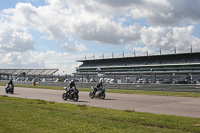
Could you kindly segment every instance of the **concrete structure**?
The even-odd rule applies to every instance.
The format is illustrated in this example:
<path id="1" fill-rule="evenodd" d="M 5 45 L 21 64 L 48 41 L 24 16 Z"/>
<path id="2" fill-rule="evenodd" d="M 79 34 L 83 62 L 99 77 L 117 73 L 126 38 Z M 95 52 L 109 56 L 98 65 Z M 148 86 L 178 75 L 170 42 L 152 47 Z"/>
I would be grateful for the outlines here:
<path id="1" fill-rule="evenodd" d="M 28 80 L 35 78 L 35 79 L 37 78 L 38 79 L 47 77 L 52 76 L 56 71 L 57 73 L 58 69 L 0 69 L 0 80 L 9 80 L 7 79 L 12 78 L 16 80 L 18 79 L 22 80 L 26 80 L 30 79 Z"/>
<path id="2" fill-rule="evenodd" d="M 78 67 L 76 72 L 75 75 L 80 77 L 80 75 L 83 77 L 91 77 L 92 74 L 94 78 L 95 77 L 100 74 L 101 74 L 105 77 L 111 77 L 117 81 L 118 78 L 125 76 L 127 81 L 127 83 L 130 78 L 136 77 L 136 81 L 134 82 L 139 82 L 145 80 L 144 82 L 153 82 L 155 83 L 161 81 L 163 81 L 159 83 L 193 83 L 197 83 L 199 79 L 200 73 L 200 52 L 195 52 L 197 53 L 183 53 L 163 55 L 154 55 L 144 56 L 128 57 L 114 58 L 98 59 L 82 60 L 78 60 L 78 62 L 82 62 L 83 64 Z"/>

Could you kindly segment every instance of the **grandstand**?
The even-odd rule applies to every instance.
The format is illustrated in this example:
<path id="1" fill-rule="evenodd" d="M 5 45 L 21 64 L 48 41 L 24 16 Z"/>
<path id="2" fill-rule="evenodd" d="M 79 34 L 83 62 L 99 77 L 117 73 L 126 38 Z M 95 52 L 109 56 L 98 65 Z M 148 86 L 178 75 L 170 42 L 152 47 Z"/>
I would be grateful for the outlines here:
<path id="1" fill-rule="evenodd" d="M 0 69 L 0 80 L 5 79 L 13 78 L 15 79 L 20 78 L 18 79 L 23 78 L 23 79 L 28 78 L 32 79 L 35 78 L 40 78 L 52 76 L 54 73 L 58 71 L 58 69 Z"/>
<path id="2" fill-rule="evenodd" d="M 184 77 L 185 79 L 189 78 L 186 76 L 190 76 L 190 80 L 198 80 L 200 73 L 200 52 L 195 52 L 197 53 L 182 53 L 174 54 L 160 55 L 140 56 L 132 57 L 112 58 L 98 59 L 82 60 L 78 60 L 78 62 L 82 62 L 82 66 L 81 64 L 77 69 L 76 75 L 95 75 L 99 74 L 110 75 L 130 75 L 138 77 L 138 75 L 150 75 L 152 76 L 151 79 L 154 78 L 154 82 L 156 82 L 155 76 L 159 77 L 160 76 L 167 76 L 168 80 L 172 83 L 172 76 L 177 75 L 175 76 L 182 75 L 179 80 L 183 80 Z"/>

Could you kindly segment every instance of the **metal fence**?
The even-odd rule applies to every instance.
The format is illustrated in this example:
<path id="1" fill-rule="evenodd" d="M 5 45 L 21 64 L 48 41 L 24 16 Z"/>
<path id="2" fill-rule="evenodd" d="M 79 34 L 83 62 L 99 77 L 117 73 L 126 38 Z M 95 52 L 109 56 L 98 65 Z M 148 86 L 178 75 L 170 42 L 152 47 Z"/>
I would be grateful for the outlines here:
<path id="1" fill-rule="evenodd" d="M 106 89 L 114 89 L 131 90 L 138 90 L 155 91 L 165 91 L 182 92 L 200 92 L 200 85 L 194 84 L 184 84 L 186 85 L 178 84 L 127 84 L 129 83 L 124 84 L 106 83 L 103 84 Z M 68 82 L 38 82 L 37 85 L 40 86 L 56 86 L 61 87 L 68 86 Z M 96 83 L 85 83 L 77 82 L 76 85 L 79 88 L 89 88 L 92 86 L 96 85 Z M 23 81 L 14 81 L 14 84 L 21 85 L 27 85 L 31 86 L 33 85 L 32 82 L 28 81 L 27 82 Z M 0 83 L 8 83 L 8 80 L 0 80 Z"/>
<path id="2" fill-rule="evenodd" d="M 131 90 L 138 90 L 155 91 L 168 91 L 185 92 L 200 92 L 200 85 L 188 85 L 172 84 L 174 85 L 170 84 L 117 84 L 105 83 L 103 84 L 106 89 L 114 89 Z M 83 88 L 90 88 L 90 86 L 94 86 L 96 84 L 92 83 L 78 83 L 77 86 Z"/>

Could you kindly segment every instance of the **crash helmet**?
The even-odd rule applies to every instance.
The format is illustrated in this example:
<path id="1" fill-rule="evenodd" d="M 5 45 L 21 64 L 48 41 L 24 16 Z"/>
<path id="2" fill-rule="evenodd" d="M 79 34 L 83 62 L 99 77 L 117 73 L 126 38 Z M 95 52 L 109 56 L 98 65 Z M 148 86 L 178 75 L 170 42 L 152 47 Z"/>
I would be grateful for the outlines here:
<path id="1" fill-rule="evenodd" d="M 75 86 L 75 81 L 73 80 L 71 80 L 69 86 L 70 84 L 70 88 L 71 87 Z"/>
<path id="2" fill-rule="evenodd" d="M 99 80 L 99 83 L 103 83 L 103 79 L 101 77 Z"/>

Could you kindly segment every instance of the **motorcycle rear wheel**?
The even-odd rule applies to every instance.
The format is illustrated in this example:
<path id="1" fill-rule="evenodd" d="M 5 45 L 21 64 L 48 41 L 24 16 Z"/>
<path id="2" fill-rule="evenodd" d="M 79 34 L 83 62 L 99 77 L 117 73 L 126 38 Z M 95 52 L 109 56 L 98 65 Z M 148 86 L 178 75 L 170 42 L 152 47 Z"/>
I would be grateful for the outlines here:
<path id="1" fill-rule="evenodd" d="M 67 101 L 65 100 L 67 100 L 67 95 L 68 94 L 64 93 L 62 95 L 63 100 Z"/>
<path id="2" fill-rule="evenodd" d="M 103 92 L 99 94 L 99 96 L 101 99 L 105 99 L 105 92 L 104 94 Z"/>
<path id="3" fill-rule="evenodd" d="M 75 93 L 73 96 L 73 100 L 76 101 L 78 101 L 79 97 L 79 95 Z"/>

